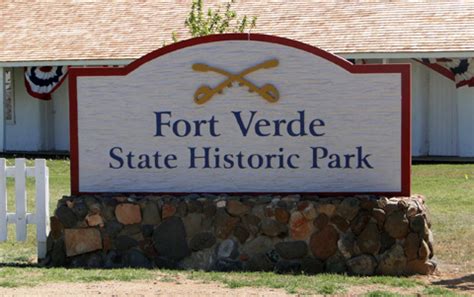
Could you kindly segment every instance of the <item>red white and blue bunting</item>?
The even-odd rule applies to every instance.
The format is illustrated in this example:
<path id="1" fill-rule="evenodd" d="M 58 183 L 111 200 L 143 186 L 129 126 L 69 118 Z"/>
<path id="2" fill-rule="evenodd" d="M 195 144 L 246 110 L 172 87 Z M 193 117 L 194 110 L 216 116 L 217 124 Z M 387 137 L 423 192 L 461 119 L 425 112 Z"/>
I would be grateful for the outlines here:
<path id="1" fill-rule="evenodd" d="M 425 59 L 417 60 L 420 62 L 455 82 L 457 88 L 464 86 L 474 87 L 474 58 L 442 58 L 440 59 Z"/>
<path id="2" fill-rule="evenodd" d="M 27 90 L 30 95 L 38 99 L 45 100 L 51 100 L 51 94 L 61 85 L 65 78 L 67 74 L 68 68 L 67 66 L 44 66 L 38 67 L 34 66 L 32 67 L 25 67 L 25 85 Z"/>

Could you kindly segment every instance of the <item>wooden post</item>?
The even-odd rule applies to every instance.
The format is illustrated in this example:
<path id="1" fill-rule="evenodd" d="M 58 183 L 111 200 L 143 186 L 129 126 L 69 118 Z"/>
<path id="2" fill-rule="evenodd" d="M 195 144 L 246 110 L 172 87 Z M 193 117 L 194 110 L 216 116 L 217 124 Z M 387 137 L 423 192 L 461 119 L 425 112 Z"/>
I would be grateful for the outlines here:
<path id="1" fill-rule="evenodd" d="M 35 171 L 36 193 L 36 216 L 37 237 L 38 259 L 41 259 L 45 257 L 47 252 L 47 238 L 49 231 L 49 171 L 46 165 L 46 160 L 42 159 L 36 159 L 35 162 Z"/>
<path id="2" fill-rule="evenodd" d="M 0 160 L 0 242 L 6 241 L 7 239 L 7 229 L 8 231 L 7 222 L 7 197 L 6 178 L 7 174 L 6 173 L 6 161 L 3 157 Z"/>
<path id="3" fill-rule="evenodd" d="M 26 216 L 27 204 L 26 181 L 26 162 L 24 158 L 15 159 L 15 178 L 16 210 L 16 217 L 15 215 L 16 223 L 16 237 L 17 241 L 26 241 L 27 225 Z"/>

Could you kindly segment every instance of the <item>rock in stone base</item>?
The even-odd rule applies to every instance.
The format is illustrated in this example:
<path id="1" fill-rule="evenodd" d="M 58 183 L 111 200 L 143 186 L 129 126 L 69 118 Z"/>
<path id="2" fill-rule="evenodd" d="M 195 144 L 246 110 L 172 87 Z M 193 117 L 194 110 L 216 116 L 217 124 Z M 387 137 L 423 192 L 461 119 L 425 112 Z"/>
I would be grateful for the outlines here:
<path id="1" fill-rule="evenodd" d="M 160 223 L 161 221 L 160 212 L 156 203 L 155 203 L 151 201 L 147 201 L 149 202 L 145 203 L 142 209 L 142 224 L 147 225 L 156 225 Z"/>
<path id="2" fill-rule="evenodd" d="M 375 208 L 372 211 L 372 216 L 377 222 L 377 224 L 380 228 L 383 227 L 385 220 L 385 212 L 383 209 Z"/>
<path id="3" fill-rule="evenodd" d="M 310 248 L 314 256 L 322 260 L 324 260 L 333 255 L 337 250 L 337 244 L 339 237 L 338 232 L 330 225 L 328 225 L 319 232 L 314 233 L 311 237 L 310 242 Z"/>
<path id="4" fill-rule="evenodd" d="M 250 256 L 256 254 L 264 253 L 273 248 L 273 243 L 272 239 L 266 236 L 260 236 L 248 242 L 242 247 L 242 252 Z"/>
<path id="5" fill-rule="evenodd" d="M 417 258 L 418 256 L 418 252 L 420 245 L 420 240 L 418 234 L 411 232 L 413 233 L 409 233 L 404 243 L 404 249 L 408 260 L 413 260 Z"/>
<path id="6" fill-rule="evenodd" d="M 75 226 L 78 220 L 75 213 L 68 207 L 66 206 L 62 206 L 58 208 L 57 208 L 55 212 L 55 216 L 58 218 L 62 225 L 66 228 L 71 228 Z"/>
<path id="7" fill-rule="evenodd" d="M 328 258 L 325 263 L 325 271 L 331 273 L 343 273 L 347 271 L 344 257 L 341 254 L 337 253 L 336 254 Z"/>
<path id="8" fill-rule="evenodd" d="M 143 237 L 148 238 L 152 237 L 152 235 L 154 231 L 154 225 L 141 225 L 141 232 L 143 236 Z"/>
<path id="9" fill-rule="evenodd" d="M 409 222 L 405 214 L 401 211 L 395 211 L 389 215 L 388 216 L 384 224 L 384 228 L 385 230 L 391 237 L 399 239 L 406 237 L 409 231 Z"/>
<path id="10" fill-rule="evenodd" d="M 391 249 L 386 251 L 381 257 L 379 264 L 376 270 L 378 274 L 387 275 L 402 275 L 406 274 L 406 259 L 403 248 L 400 244 L 395 244 Z"/>
<path id="11" fill-rule="evenodd" d="M 360 234 L 357 241 L 359 247 L 361 252 L 374 255 L 378 254 L 381 247 L 381 237 L 379 233 L 377 225 L 374 223 L 368 223 L 365 228 Z"/>
<path id="12" fill-rule="evenodd" d="M 76 256 L 70 258 L 70 262 L 69 267 L 78 268 L 82 268 L 95 269 L 100 268 L 104 266 L 104 254 L 101 252 L 96 252 L 92 253 L 84 254 Z"/>
<path id="13" fill-rule="evenodd" d="M 192 238 L 189 243 L 190 247 L 193 251 L 197 251 L 208 248 L 212 247 L 216 242 L 216 238 L 215 237 L 212 233 L 208 232 L 202 232 L 197 234 L 193 237 Z"/>
<path id="14" fill-rule="evenodd" d="M 294 274 L 298 274 L 302 272 L 301 265 L 301 261 L 297 260 L 286 260 L 282 259 L 275 264 L 274 271 L 276 273 L 283 274 L 287 274 L 289 273 Z"/>
<path id="15" fill-rule="evenodd" d="M 225 259 L 219 259 L 215 262 L 213 266 L 213 270 L 222 272 L 241 271 L 243 267 L 242 263 L 238 260 L 228 259 L 229 258 Z"/>
<path id="16" fill-rule="evenodd" d="M 52 249 L 51 256 L 51 266 L 56 267 L 64 266 L 66 263 L 66 259 L 65 246 L 64 242 L 61 238 L 60 240 L 55 241 Z"/>
<path id="17" fill-rule="evenodd" d="M 129 203 L 123 203 L 125 204 L 120 204 L 116 206 L 115 213 L 115 215 L 119 223 L 126 225 L 140 223 L 142 219 L 141 216 L 140 206 L 138 205 L 133 204 Z"/>
<path id="18" fill-rule="evenodd" d="M 164 269 L 175 269 L 179 266 L 177 266 L 177 262 L 173 260 L 166 257 L 159 256 L 154 258 L 154 262 L 157 268 Z"/>
<path id="19" fill-rule="evenodd" d="M 92 228 L 85 228 L 81 229 L 64 229 L 65 242 L 66 254 L 68 257 L 71 256 L 78 255 L 97 250 L 102 248 L 102 241 L 101 236 L 99 230 Z"/>
<path id="20" fill-rule="evenodd" d="M 245 214 L 249 212 L 250 208 L 246 205 L 239 201 L 233 200 L 229 200 L 228 202 L 227 200 L 226 208 L 228 213 L 233 216 L 240 216 Z"/>
<path id="21" fill-rule="evenodd" d="M 89 214 L 91 215 L 87 215 L 85 219 L 87 223 L 88 226 L 92 227 L 97 226 L 104 227 L 104 221 L 101 215 L 99 214 Z"/>
<path id="22" fill-rule="evenodd" d="M 104 258 L 102 252 L 97 252 L 99 253 L 94 253 L 88 257 L 86 264 L 86 267 L 92 269 L 97 269 L 103 267 L 104 263 Z"/>
<path id="23" fill-rule="evenodd" d="M 281 242 L 275 245 L 275 248 L 278 253 L 282 258 L 290 260 L 294 259 L 298 259 L 302 258 L 306 256 L 308 252 L 308 248 L 306 242 L 302 241 L 289 241 L 287 242 Z"/>
<path id="24" fill-rule="evenodd" d="M 288 211 L 284 208 L 276 208 L 275 211 L 275 216 L 276 220 L 280 222 L 280 223 L 284 223 L 284 224 L 288 223 L 290 215 L 289 215 Z"/>
<path id="25" fill-rule="evenodd" d="M 53 216 L 54 217 L 50 217 L 50 233 L 51 237 L 55 240 L 59 239 L 62 235 L 64 228 L 64 227 L 60 221 L 57 217 Z"/>
<path id="26" fill-rule="evenodd" d="M 340 238 L 337 243 L 339 252 L 347 259 L 351 258 L 359 252 L 356 242 L 356 238 L 354 234 L 350 232 L 343 234 Z"/>
<path id="27" fill-rule="evenodd" d="M 124 267 L 122 263 L 122 257 L 117 252 L 112 250 L 106 255 L 104 267 L 107 268 L 120 268 Z"/>
<path id="28" fill-rule="evenodd" d="M 346 263 L 350 273 L 352 274 L 359 275 L 373 275 L 376 267 L 377 263 L 374 257 L 369 255 L 361 255 L 348 260 Z"/>
<path id="29" fill-rule="evenodd" d="M 423 234 L 424 230 L 425 226 L 425 220 L 422 214 L 418 214 L 411 218 L 410 219 L 410 228 L 415 232 L 420 233 L 418 234 Z M 423 235 L 421 236 L 423 239 Z"/>
<path id="30" fill-rule="evenodd" d="M 329 220 L 328 216 L 324 214 L 320 214 L 313 220 L 313 224 L 315 227 L 317 231 L 319 231 L 321 230 L 328 224 Z"/>
<path id="31" fill-rule="evenodd" d="M 360 202 L 358 199 L 354 198 L 349 198 L 342 200 L 342 202 L 338 205 L 337 209 L 337 213 L 342 217 L 343 217 L 350 221 L 356 216 L 360 208 Z"/>
<path id="32" fill-rule="evenodd" d="M 117 250 L 122 252 L 125 251 L 126 251 L 138 245 L 138 241 L 128 236 L 122 235 L 116 238 L 114 242 L 114 245 Z"/>
<path id="33" fill-rule="evenodd" d="M 250 234 L 245 227 L 244 224 L 240 224 L 235 227 L 233 234 L 239 241 L 242 244 L 246 242 L 250 235 Z"/>
<path id="34" fill-rule="evenodd" d="M 120 196 L 106 194 L 100 195 L 65 197 L 59 201 L 55 216 L 51 220 L 51 231 L 47 240 L 47 254 L 41 263 L 52 266 L 83 267 L 151 267 L 233 271 L 242 269 L 283 273 L 301 273 L 313 274 L 324 272 L 370 275 L 375 274 L 395 275 L 411 273 L 429 274 L 434 271 L 436 264 L 430 260 L 433 256 L 433 238 L 427 216 L 427 210 L 420 197 L 386 197 L 371 195 L 322 199 L 312 196 L 291 195 L 284 197 L 273 195 L 254 196 L 244 195 L 235 196 L 207 194 L 177 195 Z"/>
<path id="35" fill-rule="evenodd" d="M 348 221 L 344 218 L 338 215 L 336 215 L 332 217 L 330 221 L 340 232 L 346 232 L 350 225 Z M 320 230 L 323 228 L 319 229 Z"/>
<path id="36" fill-rule="evenodd" d="M 74 268 L 86 268 L 87 266 L 86 262 L 89 255 L 86 255 L 82 254 L 84 255 L 79 255 L 71 257 L 67 260 L 69 260 L 69 267 Z"/>
<path id="37" fill-rule="evenodd" d="M 176 210 L 176 206 L 166 203 L 168 204 L 164 204 L 162 208 L 162 214 L 161 216 L 163 220 L 164 220 L 175 215 L 177 208 Z"/>
<path id="38" fill-rule="evenodd" d="M 190 214 L 182 218 L 183 223 L 185 227 L 186 233 L 187 236 L 191 238 L 192 237 L 196 234 L 202 231 L 202 226 L 201 228 L 202 223 L 203 215 L 198 213 L 190 213 Z"/>
<path id="39" fill-rule="evenodd" d="M 318 212 L 325 215 L 329 218 L 333 216 L 336 211 L 336 205 L 327 203 L 323 203 L 325 204 L 319 204 L 316 209 L 317 209 Z"/>
<path id="40" fill-rule="evenodd" d="M 369 213 L 366 211 L 364 210 L 360 212 L 352 222 L 351 225 L 351 229 L 354 234 L 358 236 L 360 235 L 362 231 L 366 228 L 366 226 L 370 219 Z"/>
<path id="41" fill-rule="evenodd" d="M 227 214 L 227 213 L 223 208 L 219 208 L 216 213 L 215 222 L 214 221 L 215 227 L 215 233 L 216 237 L 223 239 L 227 239 L 233 232 L 238 223 L 239 223 L 240 219 L 239 217 L 233 217 Z"/>
<path id="42" fill-rule="evenodd" d="M 189 251 L 186 239 L 185 227 L 180 217 L 170 217 L 161 223 L 155 230 L 153 234 L 153 238 L 154 246 L 156 250 L 161 257 L 167 258 L 173 261 L 178 261 L 182 259 L 188 255 L 190 251 Z"/>
<path id="43" fill-rule="evenodd" d="M 112 237 L 117 235 L 123 228 L 123 225 L 117 221 L 115 220 L 110 220 L 105 223 L 105 232 Z"/>
<path id="44" fill-rule="evenodd" d="M 303 258 L 301 261 L 301 269 L 303 273 L 310 275 L 318 274 L 323 272 L 324 270 L 324 263 L 319 260 L 308 256 L 308 257 Z"/>
<path id="45" fill-rule="evenodd" d="M 422 260 L 423 261 L 427 261 L 430 254 L 430 250 L 428 244 L 423 240 L 422 239 L 420 247 L 418 251 L 418 259 Z"/>
<path id="46" fill-rule="evenodd" d="M 246 267 L 245 265 L 246 270 L 253 271 L 272 271 L 274 267 L 274 264 L 268 258 L 265 254 L 266 253 L 260 253 L 253 256 L 246 262 Z"/>
<path id="47" fill-rule="evenodd" d="M 178 268 L 183 269 L 203 270 L 206 271 L 211 270 L 214 264 L 215 258 L 214 251 L 215 250 L 211 248 L 207 248 L 193 253 L 189 256 L 185 258 L 178 263 Z"/>
<path id="48" fill-rule="evenodd" d="M 75 214 L 78 220 L 82 220 L 85 218 L 89 211 L 87 206 L 84 202 L 84 201 L 79 200 L 76 202 L 74 202 L 74 204 L 72 208 L 71 208 L 72 210 Z"/>
<path id="49" fill-rule="evenodd" d="M 152 262 L 140 251 L 136 249 L 132 249 L 130 250 L 124 254 L 123 259 L 123 263 L 125 267 L 138 268 L 152 268 L 153 266 Z"/>
<path id="50" fill-rule="evenodd" d="M 278 262 L 281 258 L 279 254 L 273 248 L 265 253 L 266 257 L 274 264 Z"/>
<path id="51" fill-rule="evenodd" d="M 239 255 L 238 250 L 238 243 L 231 239 L 228 239 L 223 241 L 218 245 L 217 252 L 217 258 L 220 259 L 228 258 L 232 259 L 236 259 Z"/>
<path id="52" fill-rule="evenodd" d="M 310 237 L 315 228 L 312 221 L 308 221 L 301 212 L 297 211 L 296 211 L 291 214 L 289 222 L 291 238 L 295 240 L 305 240 Z"/>
<path id="53" fill-rule="evenodd" d="M 256 236 L 259 234 L 260 229 L 259 227 L 261 220 L 260 218 L 254 215 L 250 214 L 251 215 L 244 215 L 242 218 L 242 223 L 245 228 L 251 235 Z"/>
<path id="54" fill-rule="evenodd" d="M 386 232 L 382 232 L 381 237 L 381 247 L 379 251 L 379 253 L 382 253 L 389 249 L 395 244 L 396 240 L 387 233 Z"/>
<path id="55" fill-rule="evenodd" d="M 261 222 L 261 223 L 260 227 L 263 233 L 264 234 L 271 237 L 279 236 L 279 235 L 287 233 L 287 228 L 286 224 L 281 223 L 278 221 L 272 219 L 266 218 L 264 218 Z"/>
<path id="56" fill-rule="evenodd" d="M 407 273 L 412 274 L 417 274 L 428 275 L 433 273 L 436 269 L 436 263 L 432 261 L 415 260 L 407 262 Z"/>

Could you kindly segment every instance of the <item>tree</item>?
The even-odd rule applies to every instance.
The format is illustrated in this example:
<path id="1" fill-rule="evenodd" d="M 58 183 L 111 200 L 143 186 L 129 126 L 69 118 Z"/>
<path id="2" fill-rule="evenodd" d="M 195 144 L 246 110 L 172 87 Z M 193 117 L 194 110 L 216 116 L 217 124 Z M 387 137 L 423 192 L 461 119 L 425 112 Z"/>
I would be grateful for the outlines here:
<path id="1" fill-rule="evenodd" d="M 232 9 L 232 5 L 236 2 L 232 0 L 225 5 L 225 10 L 221 12 L 221 7 L 219 7 L 215 10 L 209 8 L 206 13 L 204 10 L 202 0 L 193 0 L 190 13 L 185 21 L 185 25 L 192 37 L 199 37 L 212 34 L 233 33 L 242 33 L 246 30 L 255 28 L 257 18 L 253 16 L 250 20 L 245 14 L 242 18 L 239 18 L 235 10 Z M 178 41 L 176 34 L 173 32 L 172 37 L 174 42 Z"/>

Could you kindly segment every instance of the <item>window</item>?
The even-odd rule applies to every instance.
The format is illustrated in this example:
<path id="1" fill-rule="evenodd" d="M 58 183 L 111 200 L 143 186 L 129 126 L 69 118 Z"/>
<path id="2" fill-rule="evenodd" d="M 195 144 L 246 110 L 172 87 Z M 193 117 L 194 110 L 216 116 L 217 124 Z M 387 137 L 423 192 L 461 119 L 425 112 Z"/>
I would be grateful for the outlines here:
<path id="1" fill-rule="evenodd" d="M 8 124 L 15 124 L 15 112 L 14 108 L 15 106 L 14 89 L 13 72 L 13 68 L 6 68 L 4 74 L 4 81 L 5 91 L 4 96 L 5 94 L 4 103 L 4 112 L 5 122 Z"/>

